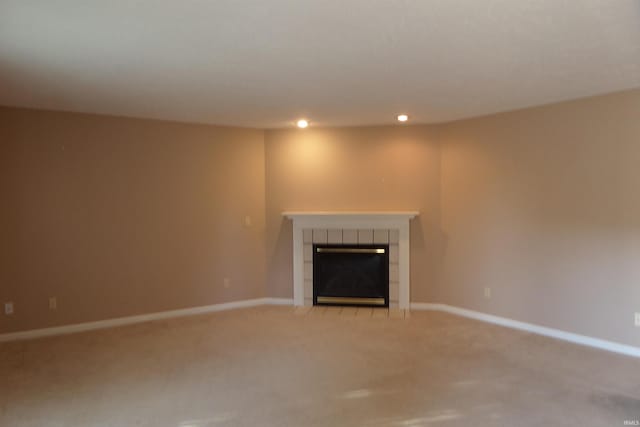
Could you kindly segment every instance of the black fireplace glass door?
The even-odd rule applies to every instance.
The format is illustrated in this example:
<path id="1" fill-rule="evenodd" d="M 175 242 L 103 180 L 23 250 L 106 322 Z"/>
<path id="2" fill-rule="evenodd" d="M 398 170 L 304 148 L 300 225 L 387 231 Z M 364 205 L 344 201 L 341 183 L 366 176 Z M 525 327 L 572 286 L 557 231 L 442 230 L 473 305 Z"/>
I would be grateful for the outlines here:
<path id="1" fill-rule="evenodd" d="M 313 247 L 313 290 L 314 304 L 318 304 L 318 296 L 321 301 L 340 301 L 340 305 L 367 305 L 367 299 L 383 300 L 383 304 L 377 303 L 369 305 L 381 305 L 388 306 L 389 283 L 388 268 L 389 262 L 388 245 L 345 245 L 317 244 Z"/>

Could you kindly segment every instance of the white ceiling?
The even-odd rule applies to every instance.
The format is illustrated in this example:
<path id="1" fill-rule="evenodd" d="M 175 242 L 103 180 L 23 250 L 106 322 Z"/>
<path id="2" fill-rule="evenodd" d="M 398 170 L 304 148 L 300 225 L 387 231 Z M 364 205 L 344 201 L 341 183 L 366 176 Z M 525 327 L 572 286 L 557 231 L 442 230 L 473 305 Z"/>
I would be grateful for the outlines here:
<path id="1" fill-rule="evenodd" d="M 0 0 L 0 104 L 6 105 L 265 128 L 291 126 L 295 118 L 307 116 L 315 126 L 369 125 L 393 123 L 396 113 L 407 112 L 415 123 L 441 122 L 609 92 L 640 87 L 640 0 L 357 0 Z"/>

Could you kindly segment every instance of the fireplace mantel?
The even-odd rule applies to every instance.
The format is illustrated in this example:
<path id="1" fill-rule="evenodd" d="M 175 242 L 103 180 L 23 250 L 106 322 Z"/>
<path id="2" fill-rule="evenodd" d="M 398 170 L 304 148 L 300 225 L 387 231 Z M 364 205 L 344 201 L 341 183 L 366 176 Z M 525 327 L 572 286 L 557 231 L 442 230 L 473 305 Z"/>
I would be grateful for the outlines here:
<path id="1" fill-rule="evenodd" d="M 305 304 L 304 253 L 304 230 L 316 229 L 337 230 L 398 230 L 398 304 L 400 309 L 408 309 L 410 300 L 410 286 L 409 261 L 410 257 L 409 228 L 410 220 L 419 215 L 419 211 L 285 211 L 281 215 L 293 221 L 293 284 L 294 304 L 300 306 Z"/>
<path id="2" fill-rule="evenodd" d="M 283 216 L 301 224 L 310 224 L 314 227 L 325 224 L 329 227 L 333 227 L 337 224 L 345 224 L 350 225 L 356 222 L 360 227 L 364 223 L 372 223 L 379 226 L 381 222 L 397 225 L 399 221 L 408 221 L 418 215 L 419 211 L 368 211 L 364 212 L 352 211 L 284 211 Z"/>

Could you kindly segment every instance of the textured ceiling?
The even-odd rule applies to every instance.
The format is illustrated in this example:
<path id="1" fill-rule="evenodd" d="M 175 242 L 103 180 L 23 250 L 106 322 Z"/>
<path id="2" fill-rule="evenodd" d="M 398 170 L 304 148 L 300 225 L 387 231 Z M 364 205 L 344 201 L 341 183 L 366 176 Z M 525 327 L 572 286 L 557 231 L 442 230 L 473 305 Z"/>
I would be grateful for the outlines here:
<path id="1" fill-rule="evenodd" d="M 307 116 L 314 126 L 393 124 L 396 113 L 407 112 L 414 123 L 434 123 L 640 87 L 640 1 L 634 0 L 305 0 L 116 0 L 104 1 L 68 0 L 0 0 L 0 105 L 6 105 L 263 128 L 291 126 L 295 118 Z"/>

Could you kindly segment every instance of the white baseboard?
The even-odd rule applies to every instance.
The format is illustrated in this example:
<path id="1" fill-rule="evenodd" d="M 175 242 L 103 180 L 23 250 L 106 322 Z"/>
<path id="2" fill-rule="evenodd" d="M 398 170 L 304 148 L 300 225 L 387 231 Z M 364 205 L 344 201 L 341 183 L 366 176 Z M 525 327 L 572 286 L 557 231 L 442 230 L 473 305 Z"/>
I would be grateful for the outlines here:
<path id="1" fill-rule="evenodd" d="M 422 303 L 411 303 L 411 310 L 429 310 L 440 311 L 499 325 L 506 327 L 525 331 L 562 340 L 582 345 L 635 357 L 640 357 L 640 348 L 600 339 L 568 332 L 510 319 L 444 304 Z"/>
<path id="2" fill-rule="evenodd" d="M 267 297 L 269 298 L 264 298 L 265 302 L 265 304 L 270 305 L 293 305 L 294 303 L 293 298 L 277 298 Z"/>
<path id="3" fill-rule="evenodd" d="M 166 311 L 126 317 L 54 327 L 39 329 L 16 332 L 12 333 L 0 334 L 0 342 L 4 342 L 38 338 L 51 336 L 68 334 L 93 330 L 102 329 L 145 322 L 149 321 L 181 317 L 256 306 L 263 305 L 292 305 L 294 300 L 283 298 L 257 298 L 190 308 Z"/>
<path id="4" fill-rule="evenodd" d="M 257 298 L 183 309 L 174 310 L 77 324 L 9 333 L 0 334 L 0 342 L 23 340 L 95 330 L 127 325 L 157 320 L 181 317 L 263 305 L 293 305 L 293 298 Z M 440 311 L 520 330 L 621 354 L 640 358 L 640 348 L 550 328 L 514 320 L 445 304 L 423 303 L 411 303 L 411 310 L 429 310 Z"/>

